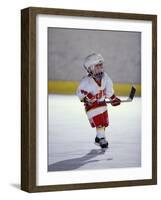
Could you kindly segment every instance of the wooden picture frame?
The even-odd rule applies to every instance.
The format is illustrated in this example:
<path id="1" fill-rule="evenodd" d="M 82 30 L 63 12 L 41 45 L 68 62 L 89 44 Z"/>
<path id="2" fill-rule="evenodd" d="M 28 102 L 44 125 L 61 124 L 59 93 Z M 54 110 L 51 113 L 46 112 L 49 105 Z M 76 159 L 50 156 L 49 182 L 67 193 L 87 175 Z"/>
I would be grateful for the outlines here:
<path id="1" fill-rule="evenodd" d="M 89 189 L 100 188 L 119 187 L 128 186 L 151 185 L 157 184 L 157 15 L 125 13 L 103 12 L 94 11 L 72 10 L 61 9 L 47 8 L 43 8 L 29 7 L 21 10 L 21 189 L 28 192 L 34 192 L 57 191 L 66 190 Z M 36 100 L 37 96 L 36 85 L 37 70 L 36 65 L 36 54 L 37 56 L 36 47 L 36 40 L 37 36 L 36 31 L 36 17 L 39 15 L 45 15 L 50 16 L 55 15 L 64 18 L 68 16 L 72 17 L 89 18 L 104 20 L 109 19 L 124 20 L 147 21 L 152 23 L 152 69 L 152 100 L 152 130 L 151 128 L 152 139 L 151 143 L 152 147 L 152 155 L 151 178 L 145 179 L 124 180 L 112 181 L 95 182 L 91 182 L 64 184 L 37 185 L 37 173 L 36 162 L 37 158 L 36 151 L 36 144 L 37 138 L 36 131 L 36 125 L 37 121 L 36 116 Z"/>

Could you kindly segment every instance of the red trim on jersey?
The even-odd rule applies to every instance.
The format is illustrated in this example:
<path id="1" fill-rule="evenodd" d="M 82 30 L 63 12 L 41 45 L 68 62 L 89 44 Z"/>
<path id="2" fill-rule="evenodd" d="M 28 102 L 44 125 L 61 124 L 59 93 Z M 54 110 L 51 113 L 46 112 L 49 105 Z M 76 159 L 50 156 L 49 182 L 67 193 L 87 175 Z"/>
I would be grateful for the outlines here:
<path id="1" fill-rule="evenodd" d="M 95 96 L 90 93 L 88 93 L 86 97 L 91 100 L 96 98 L 95 97 Z"/>
<path id="2" fill-rule="evenodd" d="M 95 102 L 89 105 L 88 103 L 83 104 L 85 105 L 85 108 L 86 112 L 92 109 L 94 109 L 102 106 L 106 106 L 107 105 L 105 101 L 101 102 L 99 102 L 95 101 Z"/>
<path id="3" fill-rule="evenodd" d="M 87 98 L 91 100 L 94 99 L 95 99 L 95 95 L 91 94 L 93 93 L 88 93 L 87 91 L 83 90 L 81 90 L 81 93 L 85 95 L 86 95 Z"/>

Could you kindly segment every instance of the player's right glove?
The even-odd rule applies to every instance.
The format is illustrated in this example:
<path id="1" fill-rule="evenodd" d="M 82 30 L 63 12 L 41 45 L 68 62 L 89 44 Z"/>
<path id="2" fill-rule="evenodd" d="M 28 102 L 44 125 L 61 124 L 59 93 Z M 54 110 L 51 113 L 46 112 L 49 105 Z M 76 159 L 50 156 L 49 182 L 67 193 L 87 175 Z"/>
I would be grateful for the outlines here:
<path id="1" fill-rule="evenodd" d="M 84 97 L 83 101 L 84 103 L 89 105 L 89 106 L 93 104 L 96 100 L 95 96 L 90 93 L 89 93 Z"/>
<path id="2" fill-rule="evenodd" d="M 115 94 L 114 94 L 110 97 L 111 103 L 112 106 L 116 106 L 120 105 L 121 101 L 118 97 L 117 98 Z"/>

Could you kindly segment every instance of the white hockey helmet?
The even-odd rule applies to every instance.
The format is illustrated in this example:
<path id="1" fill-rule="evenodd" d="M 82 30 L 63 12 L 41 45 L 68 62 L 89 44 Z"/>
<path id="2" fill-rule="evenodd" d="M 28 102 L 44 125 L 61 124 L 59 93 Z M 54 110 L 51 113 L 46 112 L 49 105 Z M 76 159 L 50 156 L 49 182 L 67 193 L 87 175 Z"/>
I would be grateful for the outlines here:
<path id="1" fill-rule="evenodd" d="M 93 53 L 89 55 L 85 58 L 84 63 L 84 67 L 87 71 L 91 71 L 91 70 L 93 67 L 94 66 L 98 64 L 103 64 L 104 62 L 104 60 L 101 54 Z"/>
<path id="2" fill-rule="evenodd" d="M 97 75 L 93 72 L 95 72 L 95 66 L 100 64 L 100 65 L 104 63 L 104 60 L 101 54 L 93 53 L 89 55 L 85 58 L 84 63 L 84 65 L 83 65 L 85 69 L 86 69 L 88 73 L 94 76 Z M 97 73 L 99 73 L 99 74 L 104 72 L 101 71 Z"/>

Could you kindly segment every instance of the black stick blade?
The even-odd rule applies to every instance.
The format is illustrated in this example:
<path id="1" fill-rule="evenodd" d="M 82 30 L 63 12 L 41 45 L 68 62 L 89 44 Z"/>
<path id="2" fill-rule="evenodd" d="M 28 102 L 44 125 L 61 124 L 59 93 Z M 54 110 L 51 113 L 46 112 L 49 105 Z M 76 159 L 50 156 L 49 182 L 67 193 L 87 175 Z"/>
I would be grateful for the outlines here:
<path id="1" fill-rule="evenodd" d="M 132 85 L 131 91 L 129 97 L 132 101 L 134 97 L 136 92 L 136 88 L 133 86 Z"/>

